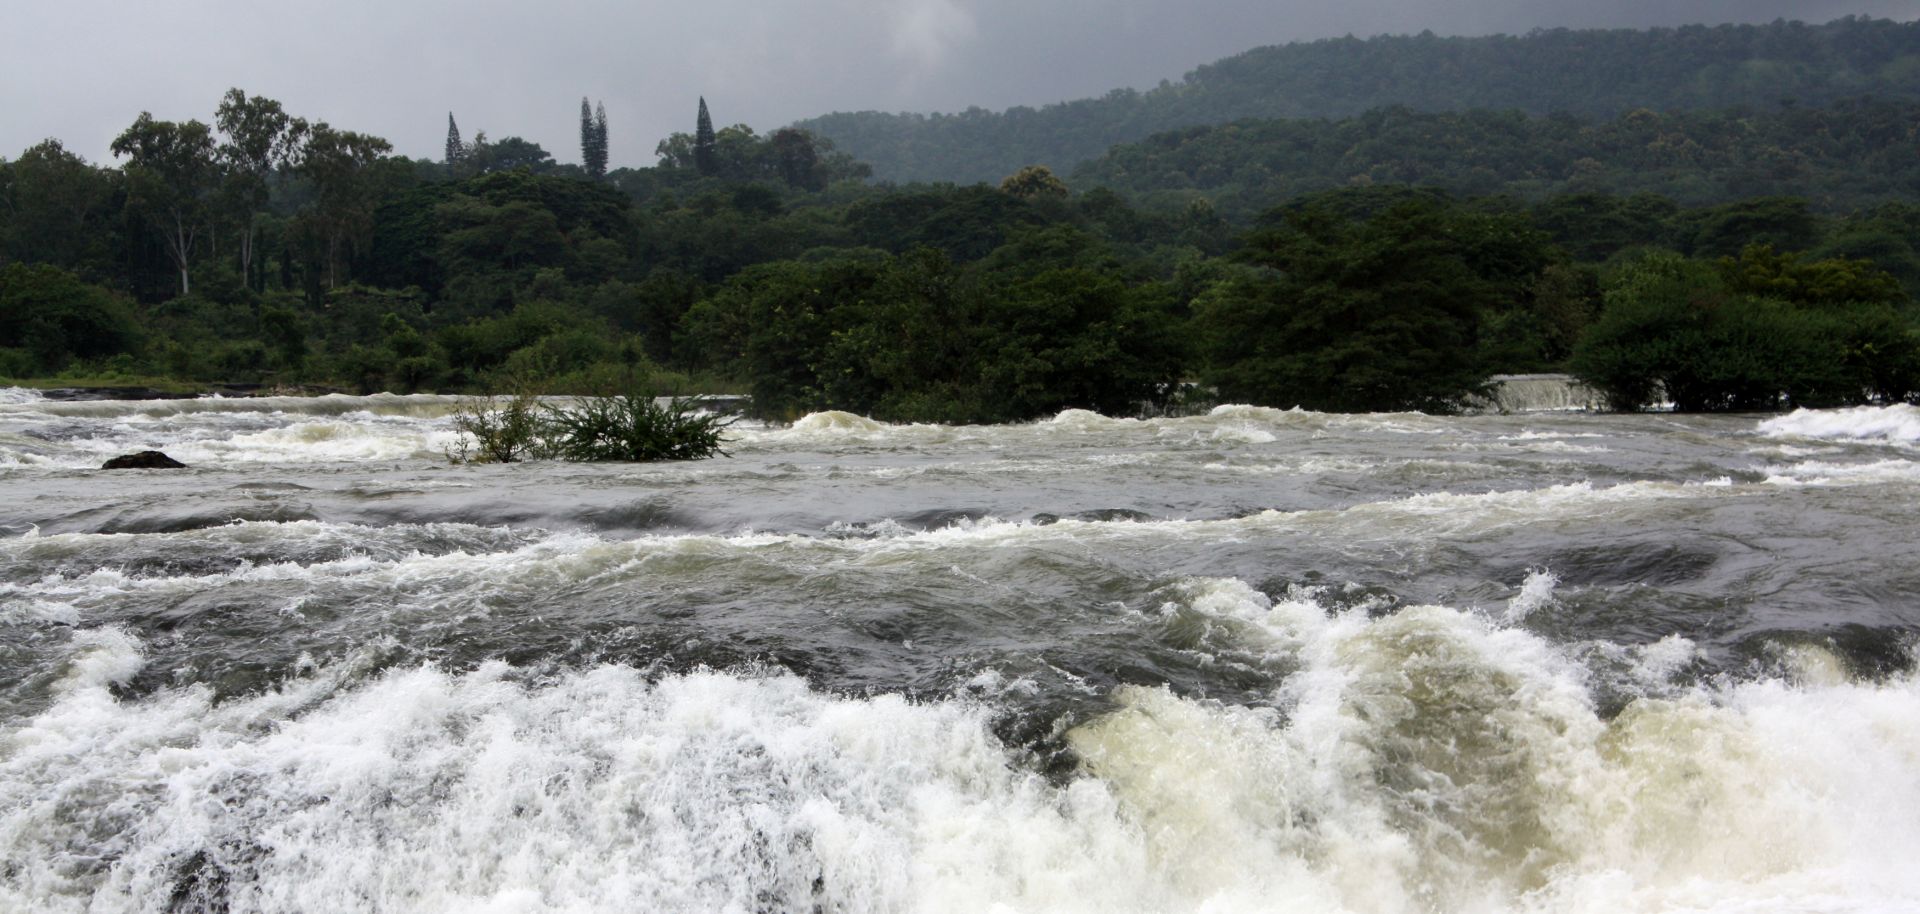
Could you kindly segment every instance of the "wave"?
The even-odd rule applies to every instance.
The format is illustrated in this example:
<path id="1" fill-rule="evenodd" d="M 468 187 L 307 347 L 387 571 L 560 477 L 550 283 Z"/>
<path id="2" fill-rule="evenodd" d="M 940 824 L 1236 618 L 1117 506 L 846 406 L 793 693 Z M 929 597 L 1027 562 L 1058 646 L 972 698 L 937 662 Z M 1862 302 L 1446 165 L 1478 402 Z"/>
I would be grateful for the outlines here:
<path id="1" fill-rule="evenodd" d="M 1913 461 L 1895 459 L 1861 463 L 1839 463 L 1823 461 L 1802 461 L 1787 465 L 1765 467 L 1767 484 L 1796 486 L 1875 485 L 1893 483 L 1920 483 L 1920 464 Z"/>
<path id="2" fill-rule="evenodd" d="M 1825 410 L 1799 409 L 1785 416 L 1762 421 L 1757 430 L 1767 436 L 1868 442 L 1911 446 L 1920 445 L 1920 408 L 1909 404 L 1876 407 L 1870 406 Z"/>
<path id="3" fill-rule="evenodd" d="M 236 397 L 212 396 L 186 399 L 55 401 L 42 398 L 15 402 L 0 401 L 8 409 L 0 409 L 0 416 L 19 418 L 32 416 L 105 419 L 125 417 L 159 418 L 208 414 L 278 413 L 307 416 L 342 416 L 352 413 L 423 418 L 450 416 L 467 398 L 462 396 L 382 393 L 362 396 L 351 395 Z"/>
<path id="4" fill-rule="evenodd" d="M 1480 493 L 1430 493 L 1336 509 L 1291 511 L 1267 510 L 1233 518 L 1202 520 L 1150 520 L 1126 513 L 1113 518 L 1050 518 L 1033 521 L 961 518 L 932 529 L 919 529 L 885 519 L 859 525 L 861 537 L 747 531 L 731 534 L 647 534 L 615 540 L 584 533 L 526 532 L 513 552 L 486 552 L 468 557 L 478 562 L 508 565 L 507 574 L 525 562 L 560 573 L 581 556 L 595 569 L 608 554 L 633 562 L 660 555 L 746 556 L 772 549 L 805 554 L 805 562 L 860 561 L 869 554 L 938 553 L 955 548 L 1001 549 L 1063 544 L 1150 548 L 1175 543 L 1233 542 L 1289 530 L 1363 540 L 1386 533 L 1405 542 L 1428 542 L 1447 535 L 1488 535 L 1511 525 L 1547 525 L 1557 520 L 1585 522 L 1602 512 L 1621 514 L 1654 509 L 1664 502 L 1739 497 L 1748 490 L 1721 479 L 1695 484 L 1640 482 L 1601 487 L 1584 482 L 1538 488 Z M 376 543 L 445 542 L 444 529 L 495 530 L 458 524 L 366 526 L 300 519 L 244 521 L 207 530 L 126 534 L 77 534 L 0 540 L 0 563 L 63 543 L 104 542 L 104 553 L 128 548 L 128 543 L 146 541 L 162 551 L 199 538 L 246 536 L 264 541 L 284 538 L 285 542 L 261 546 L 301 551 L 303 541 L 318 537 L 337 543 L 365 542 L 381 561 L 435 563 L 464 553 L 399 554 Z M 856 525 L 843 523 L 833 529 L 843 533 Z"/>
<path id="5" fill-rule="evenodd" d="M 1189 613 L 1294 662 L 1262 704 L 1226 704 L 1150 686 L 1120 688 L 1113 709 L 1067 731 L 1079 768 L 1057 781 L 1034 774 L 993 733 L 994 701 L 1019 700 L 1018 684 L 998 683 L 997 698 L 926 701 L 826 694 L 787 674 L 734 669 L 654 676 L 611 664 L 537 676 L 495 661 L 461 673 L 417 665 L 375 673 L 351 659 L 313 666 L 264 693 L 218 702 L 205 686 L 174 687 L 135 701 L 114 692 L 146 663 L 139 640 L 112 627 L 76 632 L 50 708 L 0 733 L 0 908 L 60 912 L 195 908 L 264 911 L 504 910 L 543 911 L 688 910 L 1523 912 L 1909 910 L 1920 883 L 1906 856 L 1920 838 L 1920 786 L 1909 774 L 1920 749 L 1920 682 L 1769 677 L 1678 689 L 1604 717 L 1595 711 L 1580 662 L 1527 631 L 1479 614 L 1423 605 L 1377 617 L 1366 609 L 1331 610 L 1306 592 L 1275 601 L 1232 579 L 1194 579 L 1167 612 Z M 1669 676 L 1689 647 L 1681 639 L 1642 650 L 1643 676 Z"/>

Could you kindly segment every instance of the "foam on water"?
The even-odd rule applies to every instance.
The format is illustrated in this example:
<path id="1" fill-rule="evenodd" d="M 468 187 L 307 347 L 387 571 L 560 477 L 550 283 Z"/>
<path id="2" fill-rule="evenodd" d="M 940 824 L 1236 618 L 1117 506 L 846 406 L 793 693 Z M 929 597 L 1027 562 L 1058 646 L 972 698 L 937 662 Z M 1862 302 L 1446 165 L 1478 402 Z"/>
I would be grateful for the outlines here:
<path id="1" fill-rule="evenodd" d="M 1444 430 L 1437 419 L 1417 413 L 1348 415 L 1241 405 L 1222 405 L 1204 415 L 1142 419 L 1107 416 L 1084 409 L 1067 409 L 1052 417 L 1030 423 L 999 426 L 950 426 L 919 423 L 891 424 L 839 410 L 811 413 L 785 428 L 738 427 L 736 431 L 745 447 L 755 449 L 803 444 L 921 448 L 967 443 L 1022 443 L 1058 447 L 1122 441 L 1191 443 L 1206 446 L 1271 444 L 1285 437 L 1304 438 L 1339 429 L 1358 433 L 1435 434 Z"/>
<path id="2" fill-rule="evenodd" d="M 241 463 L 312 463 L 445 458 L 445 453 L 458 436 L 444 420 L 358 411 L 325 418 L 309 418 L 303 413 L 209 411 L 176 416 L 118 415 L 103 419 L 83 437 L 36 444 L 40 454 L 12 448 L 0 440 L 0 459 L 11 458 L 19 462 L 74 467 L 96 467 L 106 458 L 137 449 L 159 449 L 190 465 Z"/>
<path id="3" fill-rule="evenodd" d="M 1143 862 L 1111 800 L 1094 785 L 1058 791 L 1010 767 L 980 708 L 959 702 L 917 706 L 895 696 L 853 701 L 815 694 L 792 677 L 704 673 L 647 682 L 632 670 L 601 666 L 535 685 L 515 680 L 502 664 L 455 676 L 424 668 L 398 671 L 344 688 L 333 669 L 256 698 L 214 706 L 200 690 L 177 691 L 137 705 L 114 702 L 102 683 L 138 660 L 125 644 L 100 644 L 77 662 L 57 707 L 7 736 L 0 837 L 12 866 L 0 882 L 0 905 L 19 910 L 151 911 L 182 902 L 238 911 L 900 910 L 973 911 L 1004 903 L 1028 910 L 1112 910 L 1135 902 L 1107 878 Z"/>
<path id="4" fill-rule="evenodd" d="M 455 432 L 439 425 L 404 419 L 348 418 L 340 421 L 322 420 L 300 421 L 278 428 L 234 436 L 223 440 L 191 442 L 180 448 L 176 456 L 185 461 L 308 462 L 382 460 L 443 457 L 458 436 Z"/>
<path id="5" fill-rule="evenodd" d="M 0 403 L 0 451 L 96 466 L 99 451 L 153 439 L 193 461 L 319 465 L 349 485 L 404 493 L 392 500 L 198 473 L 150 479 L 8 467 L 1 473 L 20 505 L 0 541 L 0 650 L 25 670 L 0 692 L 0 911 L 607 911 L 1460 912 L 1906 912 L 1920 909 L 1920 683 L 1896 660 L 1873 671 L 1827 622 L 1855 612 L 1872 650 L 1898 652 L 1910 575 L 1861 571 L 1859 545 L 1907 528 L 1916 471 L 1882 413 L 1810 453 L 1762 453 L 1746 419 L 1343 416 L 1228 405 L 1206 416 L 1121 421 L 1078 411 L 1015 427 L 890 426 L 848 414 L 815 414 L 788 428 L 739 428 L 744 459 L 697 478 L 670 468 L 423 468 L 448 425 L 437 402 L 348 398 L 284 409 L 249 401 L 53 414 L 74 404 Z M 679 498 L 779 503 L 712 534 L 558 532 L 519 526 L 499 487 L 530 478 L 546 497 L 603 506 Z M 166 500 L 148 513 L 167 534 L 30 533 L 96 483 L 113 498 Z M 256 498 L 367 521 L 218 524 L 223 511 Z M 1172 482 L 1160 507 L 1062 485 L 1065 477 Z M 1608 457 L 1563 465 L 1525 452 L 1556 447 L 1605 432 Z M 136 529 L 81 515 L 52 529 Z M 914 497 L 857 502 L 901 479 Z M 844 515 L 809 507 L 849 494 Z"/>
<path id="6" fill-rule="evenodd" d="M 1785 416 L 1763 421 L 1757 426 L 1761 434 L 1776 437 L 1808 438 L 1893 444 L 1912 446 L 1920 444 L 1920 408 L 1908 403 L 1880 407 L 1871 406 L 1824 410 L 1799 409 Z"/>
<path id="7" fill-rule="evenodd" d="M 1766 468 L 1768 484 L 1787 486 L 1812 485 L 1870 485 L 1920 482 L 1920 463 L 1907 460 L 1886 460 L 1867 463 L 1844 463 L 1810 460 L 1782 466 L 1770 466 Z"/>
<path id="8" fill-rule="evenodd" d="M 1504 621 L 1511 625 L 1523 623 L 1526 618 L 1547 605 L 1554 598 L 1554 591 L 1560 582 L 1558 577 L 1546 569 L 1535 569 L 1530 571 L 1519 591 L 1509 602 L 1504 613 Z"/>
<path id="9" fill-rule="evenodd" d="M 1636 482 L 1606 488 L 1579 483 L 1541 489 L 1469 494 L 1439 493 L 1357 505 L 1344 510 L 1271 511 L 1221 520 L 1060 520 L 1049 523 L 1014 522 L 993 518 L 965 519 L 931 530 L 911 530 L 883 521 L 858 538 L 769 533 L 643 535 L 615 542 L 580 532 L 501 542 L 505 551 L 494 551 L 497 537 L 475 537 L 468 541 L 428 531 L 435 540 L 451 542 L 451 550 L 426 554 L 378 545 L 390 539 L 403 544 L 423 534 L 423 527 L 384 527 L 352 554 L 310 564 L 283 562 L 244 566 L 217 574 L 127 576 L 112 568 L 93 571 L 64 590 L 57 574 L 35 583 L 0 584 L 0 592 L 39 599 L 85 596 L 89 588 L 191 590 L 226 581 L 376 574 L 383 580 L 444 579 L 452 586 L 480 592 L 500 581 L 536 577 L 576 583 L 616 568 L 676 556 L 746 558 L 774 550 L 783 562 L 831 565 L 888 561 L 907 554 L 946 564 L 948 551 L 1041 547 L 1051 543 L 1078 547 L 1151 549 L 1166 544 L 1226 543 L 1285 531 L 1364 539 L 1384 530 L 1415 543 L 1471 532 L 1483 536 L 1512 525 L 1540 526 L 1558 522 L 1578 523 L 1601 512 L 1617 518 L 1655 509 L 1669 501 L 1739 496 L 1740 488 Z M 297 551 L 300 538 L 321 537 L 326 543 L 351 542 L 370 533 L 359 526 L 296 521 L 288 527 L 297 534 L 285 547 Z M 89 540 L 85 534 L 0 542 L 0 569 L 12 555 L 45 555 Z M 223 534 L 194 531 L 138 537 L 163 543 Z M 215 530 L 253 530 L 271 536 L 280 523 L 251 522 Z"/>
<path id="10" fill-rule="evenodd" d="M 362 396 L 331 394 L 320 396 L 212 397 L 154 400 L 93 400 L 51 401 L 41 397 L 0 401 L 0 417 L 32 415 L 72 418 L 110 419 L 134 416 L 150 420 L 213 413 L 277 413 L 312 416 L 337 416 L 359 412 L 385 416 L 438 418 L 450 415 L 468 398 L 446 395 L 380 393 Z"/>
<path id="11" fill-rule="evenodd" d="M 1295 646 L 1305 666 L 1281 686 L 1275 709 L 1220 706 L 1176 697 L 1163 689 L 1129 689 L 1119 711 L 1072 734 L 1087 764 L 1142 826 L 1157 868 L 1221 910 L 1287 909 L 1349 911 L 1897 911 L 1920 901 L 1920 875 L 1901 861 L 1920 833 L 1920 783 L 1906 773 L 1920 754 L 1920 687 L 1910 678 L 1875 686 L 1833 679 L 1797 686 L 1771 679 L 1688 691 L 1671 699 L 1644 698 L 1610 721 L 1595 715 L 1580 667 L 1536 637 L 1442 607 L 1416 607 L 1376 620 L 1360 610 L 1330 614 L 1309 600 L 1271 601 L 1235 582 L 1219 582 L 1197 606 L 1263 627 L 1274 643 Z M 1691 658 L 1691 643 L 1673 638 L 1639 652 L 1648 678 L 1663 678 Z M 1272 875 L 1286 885 L 1262 885 L 1245 873 Z"/>
<path id="12" fill-rule="evenodd" d="M 1147 687 L 1123 688 L 1117 709 L 1067 734 L 1084 767 L 1063 783 L 1028 774 L 991 734 L 992 706 L 978 701 L 832 697 L 782 673 L 701 672 L 650 679 L 627 667 L 596 666 L 534 679 L 496 662 L 462 674 L 415 666 L 367 676 L 351 660 L 313 668 L 270 691 L 220 703 L 198 685 L 126 701 L 112 692 L 144 663 L 137 639 L 110 627 L 75 634 L 53 706 L 0 734 L 0 909 L 46 911 L 606 911 L 651 910 L 1392 912 L 1904 911 L 1920 900 L 1920 876 L 1906 858 L 1920 836 L 1920 687 L 1909 677 L 1874 685 L 1838 679 L 1734 683 L 1638 701 L 1610 720 L 1591 707 L 1580 664 L 1534 635 L 1444 607 L 1330 612 L 1305 592 L 1277 602 L 1230 578 L 1187 583 L 1181 610 L 1218 620 L 1235 639 L 1293 658 L 1269 705 L 1230 706 Z M 1686 644 L 1647 650 L 1648 663 L 1674 663 Z M 991 680 L 985 693 L 1016 694 L 1018 685 Z"/>

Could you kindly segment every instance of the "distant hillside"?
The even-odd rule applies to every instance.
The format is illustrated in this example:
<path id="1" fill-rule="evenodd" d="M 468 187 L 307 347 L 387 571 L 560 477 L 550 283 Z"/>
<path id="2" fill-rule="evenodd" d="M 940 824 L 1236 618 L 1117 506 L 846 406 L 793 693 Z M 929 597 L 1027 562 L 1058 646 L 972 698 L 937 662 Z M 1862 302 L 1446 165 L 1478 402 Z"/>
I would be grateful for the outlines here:
<path id="1" fill-rule="evenodd" d="M 1686 205 L 1712 205 L 1765 194 L 1802 196 L 1821 209 L 1844 212 L 1886 202 L 1920 199 L 1920 101 L 1873 100 L 1842 101 L 1829 108 L 1789 108 L 1756 113 L 1700 112 L 1655 113 L 1642 109 L 1597 122 L 1564 114 L 1533 117 L 1515 111 L 1417 112 L 1404 108 L 1382 109 L 1344 120 L 1252 120 L 1166 133 L 1114 148 L 1072 173 L 1075 187 L 1104 186 L 1164 208 L 1206 196 L 1221 215 L 1240 222 L 1293 197 L 1338 187 L 1397 183 L 1432 186 L 1467 195 L 1504 193 L 1534 200 L 1563 193 L 1657 193 Z"/>
<path id="2" fill-rule="evenodd" d="M 1920 100 L 1920 24 L 1850 18 L 1823 25 L 1797 23 L 1639 30 L 1542 30 L 1522 36 L 1444 38 L 1431 35 L 1336 39 L 1261 48 L 1215 62 L 1151 91 L 1116 90 L 1103 97 L 995 113 L 975 108 L 956 114 L 837 113 L 799 123 L 875 169 L 877 178 L 899 181 L 996 181 L 1027 164 L 1047 164 L 1062 173 L 1116 145 L 1175 129 L 1248 119 L 1345 117 L 1396 104 L 1420 111 L 1487 109 L 1608 117 L 1638 108 L 1657 110 L 1820 106 L 1858 95 Z"/>

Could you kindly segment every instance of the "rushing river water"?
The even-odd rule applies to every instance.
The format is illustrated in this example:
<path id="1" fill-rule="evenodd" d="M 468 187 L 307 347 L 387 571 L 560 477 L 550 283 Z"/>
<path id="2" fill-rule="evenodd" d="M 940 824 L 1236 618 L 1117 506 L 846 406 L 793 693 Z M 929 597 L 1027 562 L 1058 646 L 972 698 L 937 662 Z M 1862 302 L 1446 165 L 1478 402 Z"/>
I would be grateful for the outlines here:
<path id="1" fill-rule="evenodd" d="M 449 466 L 451 400 L 427 397 L 61 402 L 0 390 L 0 912 L 1190 912 L 1908 912 L 1920 907 L 1920 680 L 1913 672 L 1920 597 L 1920 410 L 1902 406 L 1766 417 L 1330 415 L 1227 406 L 1201 417 L 1132 421 L 1076 412 L 1018 427 L 885 426 L 844 414 L 815 414 L 788 428 L 735 427 L 728 458 L 686 464 Z M 193 469 L 99 472 L 105 457 L 155 446 Z"/>

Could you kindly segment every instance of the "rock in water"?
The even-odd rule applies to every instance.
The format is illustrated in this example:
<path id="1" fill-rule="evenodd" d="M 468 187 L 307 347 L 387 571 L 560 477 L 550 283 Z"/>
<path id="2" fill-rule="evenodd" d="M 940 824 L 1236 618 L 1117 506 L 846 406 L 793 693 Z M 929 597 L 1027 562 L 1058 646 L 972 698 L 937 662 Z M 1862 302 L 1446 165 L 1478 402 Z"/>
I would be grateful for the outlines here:
<path id="1" fill-rule="evenodd" d="M 102 469 L 157 469 L 186 468 L 186 465 L 157 450 L 148 450 L 131 454 L 123 455 L 110 459 L 102 465 Z"/>

